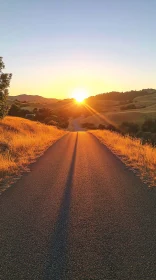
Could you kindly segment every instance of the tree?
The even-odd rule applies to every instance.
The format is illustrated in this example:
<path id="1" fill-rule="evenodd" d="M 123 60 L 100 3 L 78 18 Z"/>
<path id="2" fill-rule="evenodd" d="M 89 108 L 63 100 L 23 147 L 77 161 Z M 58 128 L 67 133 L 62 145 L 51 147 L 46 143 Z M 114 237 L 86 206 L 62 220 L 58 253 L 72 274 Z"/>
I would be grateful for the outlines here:
<path id="1" fill-rule="evenodd" d="M 8 89 L 10 85 L 10 81 L 12 77 L 12 74 L 8 73 L 3 73 L 2 71 L 5 67 L 5 65 L 3 61 L 3 59 L 4 58 L 0 57 L 0 118 L 2 118 L 6 115 L 8 111 L 7 98 L 9 93 Z"/>
<path id="2" fill-rule="evenodd" d="M 20 114 L 20 107 L 16 104 L 12 104 L 8 112 L 8 115 L 11 116 L 19 116 Z"/>
<path id="3" fill-rule="evenodd" d="M 142 126 L 142 131 L 147 132 L 156 133 L 156 119 L 149 119 L 145 120 L 145 121 Z"/>
<path id="4" fill-rule="evenodd" d="M 139 125 L 137 123 L 129 122 L 123 122 L 120 126 L 120 128 L 121 132 L 132 135 L 136 135 L 139 131 Z"/>

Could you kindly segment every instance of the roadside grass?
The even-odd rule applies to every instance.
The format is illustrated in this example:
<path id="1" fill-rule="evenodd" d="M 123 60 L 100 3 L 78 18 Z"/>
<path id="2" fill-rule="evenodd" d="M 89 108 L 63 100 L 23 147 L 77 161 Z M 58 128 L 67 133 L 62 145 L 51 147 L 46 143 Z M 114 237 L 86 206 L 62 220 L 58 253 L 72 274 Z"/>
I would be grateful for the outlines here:
<path id="1" fill-rule="evenodd" d="M 22 170 L 26 169 L 29 163 L 35 160 L 35 158 L 39 156 L 53 143 L 67 133 L 54 127 L 45 125 L 40 123 L 16 117 L 7 117 L 0 121 L 0 183 L 9 176 L 16 175 Z"/>
<path id="2" fill-rule="evenodd" d="M 151 187 L 156 185 L 156 147 L 153 147 L 147 144 L 143 145 L 142 144 L 140 139 L 135 139 L 129 136 L 123 136 L 115 132 L 113 132 L 106 130 L 98 130 L 94 131 L 89 131 L 98 138 L 101 142 L 105 144 L 114 152 L 122 158 L 126 165 L 130 166 L 134 169 L 138 171 L 141 178 L 141 179 Z"/>

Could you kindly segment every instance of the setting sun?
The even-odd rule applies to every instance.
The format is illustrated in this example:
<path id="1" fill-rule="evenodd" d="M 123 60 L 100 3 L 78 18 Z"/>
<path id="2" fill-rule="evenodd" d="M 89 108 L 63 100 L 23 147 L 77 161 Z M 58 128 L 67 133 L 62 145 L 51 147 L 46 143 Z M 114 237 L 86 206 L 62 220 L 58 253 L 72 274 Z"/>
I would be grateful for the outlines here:
<path id="1" fill-rule="evenodd" d="M 85 99 L 86 98 L 88 97 L 88 92 L 84 89 L 78 88 L 74 90 L 72 95 L 75 100 L 79 103 L 82 103 Z"/>

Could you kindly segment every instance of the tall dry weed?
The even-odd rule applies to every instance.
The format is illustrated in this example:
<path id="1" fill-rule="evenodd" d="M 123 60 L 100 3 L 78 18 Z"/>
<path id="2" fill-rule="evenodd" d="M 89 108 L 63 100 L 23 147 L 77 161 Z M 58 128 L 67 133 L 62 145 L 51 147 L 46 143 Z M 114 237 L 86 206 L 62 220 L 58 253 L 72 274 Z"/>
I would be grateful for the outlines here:
<path id="1" fill-rule="evenodd" d="M 0 181 L 6 176 L 11 174 L 15 174 L 22 168 L 29 164 L 35 157 L 39 155 L 49 146 L 55 141 L 65 134 L 65 131 L 60 130 L 54 127 L 48 126 L 37 122 L 33 122 L 29 120 L 24 119 L 15 117 L 7 117 L 0 121 Z"/>
<path id="2" fill-rule="evenodd" d="M 151 186 L 156 186 L 156 148 L 151 146 L 147 144 L 143 146 L 140 139 L 135 139 L 129 136 L 123 136 L 117 133 L 106 130 L 97 130 L 95 131 L 91 131 L 91 133 L 97 137 L 102 142 L 105 144 L 112 150 L 119 155 L 122 156 L 124 162 L 135 169 L 138 169 L 140 174 L 141 178 Z"/>

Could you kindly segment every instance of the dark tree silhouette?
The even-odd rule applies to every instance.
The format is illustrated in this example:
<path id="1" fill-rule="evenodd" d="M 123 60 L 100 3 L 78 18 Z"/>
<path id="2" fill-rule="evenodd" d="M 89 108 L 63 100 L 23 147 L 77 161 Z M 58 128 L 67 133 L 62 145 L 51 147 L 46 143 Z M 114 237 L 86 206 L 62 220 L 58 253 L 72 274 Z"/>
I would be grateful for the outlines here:
<path id="1" fill-rule="evenodd" d="M 0 57 L 0 118 L 2 118 L 6 115 L 8 111 L 7 98 L 9 93 L 8 89 L 10 85 L 10 81 L 12 77 L 12 74 L 8 73 L 3 73 L 3 71 L 2 71 L 5 67 L 5 65 L 3 61 L 3 59 L 4 58 Z"/>

